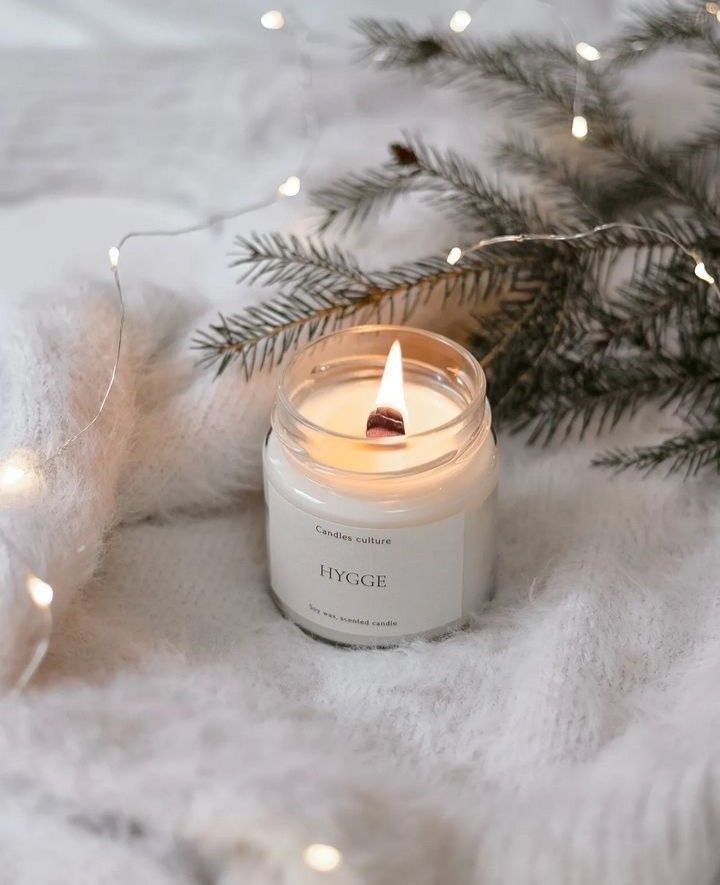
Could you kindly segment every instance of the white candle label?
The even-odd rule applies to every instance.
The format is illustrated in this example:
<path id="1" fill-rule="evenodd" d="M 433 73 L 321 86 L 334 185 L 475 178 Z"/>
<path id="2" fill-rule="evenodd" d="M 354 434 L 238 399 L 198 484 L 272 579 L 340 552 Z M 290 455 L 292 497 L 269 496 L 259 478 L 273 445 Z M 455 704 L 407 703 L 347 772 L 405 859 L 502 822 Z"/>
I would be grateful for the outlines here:
<path id="1" fill-rule="evenodd" d="M 308 513 L 290 503 L 269 483 L 267 487 L 268 523 L 271 586 L 281 603 L 304 620 L 340 634 L 376 637 L 398 637 L 432 631 L 457 621 L 462 617 L 464 513 L 460 513 L 436 522 L 399 528 L 367 528 L 336 523 Z"/>

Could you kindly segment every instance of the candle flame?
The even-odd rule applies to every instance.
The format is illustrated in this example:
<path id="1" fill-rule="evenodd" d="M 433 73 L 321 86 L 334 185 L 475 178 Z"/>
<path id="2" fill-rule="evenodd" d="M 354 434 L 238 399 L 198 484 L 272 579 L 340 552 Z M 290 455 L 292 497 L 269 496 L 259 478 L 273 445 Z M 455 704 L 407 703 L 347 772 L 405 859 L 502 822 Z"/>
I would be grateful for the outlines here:
<path id="1" fill-rule="evenodd" d="M 405 422 L 408 418 L 408 412 L 404 394 L 403 367 L 401 346 L 399 340 L 395 340 L 388 354 L 375 404 L 375 408 L 388 407 L 397 410 L 403 417 Z"/>

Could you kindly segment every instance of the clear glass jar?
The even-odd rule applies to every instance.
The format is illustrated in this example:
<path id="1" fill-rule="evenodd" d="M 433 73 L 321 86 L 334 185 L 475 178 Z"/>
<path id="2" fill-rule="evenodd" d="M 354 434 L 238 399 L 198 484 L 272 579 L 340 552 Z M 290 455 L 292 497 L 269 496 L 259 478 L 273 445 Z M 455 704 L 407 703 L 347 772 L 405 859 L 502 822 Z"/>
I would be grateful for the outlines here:
<path id="1" fill-rule="evenodd" d="M 494 585 L 498 459 L 483 369 L 468 351 L 443 336 L 408 327 L 363 326 L 337 332 L 310 344 L 296 354 L 281 374 L 263 458 L 271 593 L 281 611 L 308 632 L 324 639 L 348 645 L 388 646 L 419 636 L 437 637 L 463 624 L 490 596 Z M 362 410 L 360 392 L 378 387 L 389 349 L 396 339 L 401 342 L 406 389 L 420 390 L 430 404 L 422 428 L 405 436 L 370 441 L 359 431 L 347 432 L 343 409 Z M 442 418 L 450 410 L 452 418 L 432 427 L 434 401 Z M 317 419 L 319 397 L 328 416 L 326 423 Z M 368 415 L 357 415 L 358 429 Z"/>

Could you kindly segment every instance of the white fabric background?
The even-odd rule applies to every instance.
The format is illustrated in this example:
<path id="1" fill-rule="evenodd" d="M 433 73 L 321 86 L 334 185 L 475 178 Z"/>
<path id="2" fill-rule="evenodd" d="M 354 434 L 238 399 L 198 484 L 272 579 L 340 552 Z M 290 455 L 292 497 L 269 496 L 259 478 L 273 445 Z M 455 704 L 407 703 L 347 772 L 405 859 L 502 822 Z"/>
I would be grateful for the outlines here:
<path id="1" fill-rule="evenodd" d="M 131 315 L 120 382 L 105 420 L 51 477 L 42 512 L 3 513 L 3 529 L 19 533 L 54 571 L 60 619 L 48 659 L 31 689 L 0 706 L 0 884 L 19 885 L 82 883 L 389 883 L 714 883 L 720 868 L 719 633 L 717 594 L 720 522 L 716 480 L 613 478 L 586 467 L 600 441 L 537 451 L 504 437 L 498 597 L 470 629 L 446 641 L 381 652 L 342 651 L 310 640 L 277 614 L 266 594 L 258 451 L 269 408 L 272 379 L 259 378 L 249 387 L 232 371 L 216 382 L 194 369 L 187 339 L 220 306 L 237 306 L 258 295 L 236 286 L 226 265 L 234 234 L 255 229 L 309 230 L 309 207 L 299 198 L 209 235 L 129 244 L 122 257 Z M 297 73 L 290 56 L 274 50 L 288 36 L 257 31 L 257 8 L 248 4 L 75 2 L 10 3 L 3 32 L 0 244 L 2 248 L 0 371 L 3 449 L 63 439 L 67 419 L 89 413 L 108 371 L 114 318 L 106 250 L 127 229 L 181 223 L 255 195 L 291 173 L 298 154 Z M 308 184 L 321 182 L 352 165 L 376 163 L 402 127 L 479 156 L 501 121 L 481 106 L 469 121 L 467 99 L 355 68 L 345 45 L 317 46 L 317 91 L 324 129 Z M 352 242 L 367 263 L 377 266 L 452 245 L 455 234 L 426 211 L 406 208 Z M 656 66 L 635 88 L 641 120 L 663 128 L 687 126 L 686 73 Z M 317 3 L 302 11 L 311 26 L 347 41 L 347 16 L 380 7 Z M 539 11 L 487 3 L 473 27 L 491 30 L 517 23 L 550 27 Z M 301 863 L 302 848 L 313 841 L 331 842 L 343 850 L 344 866 L 332 875 L 314 876 Z M 618 431 L 612 442 L 646 441 L 672 428 L 672 420 L 649 411 Z M 567 5 L 574 26 L 601 29 L 609 15 L 605 4 Z M 392 10 L 421 24 L 429 12 L 444 21 L 453 9 L 405 3 Z"/>

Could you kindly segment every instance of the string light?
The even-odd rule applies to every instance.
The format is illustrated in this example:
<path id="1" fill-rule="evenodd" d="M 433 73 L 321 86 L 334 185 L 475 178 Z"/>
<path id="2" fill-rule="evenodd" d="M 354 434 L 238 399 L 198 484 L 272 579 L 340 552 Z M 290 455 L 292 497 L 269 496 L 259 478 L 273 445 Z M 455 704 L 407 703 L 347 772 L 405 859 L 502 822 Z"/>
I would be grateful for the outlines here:
<path id="1" fill-rule="evenodd" d="M 115 360 L 106 390 L 92 419 L 41 463 L 47 463 L 58 456 L 99 420 L 115 382 L 119 364 L 125 318 L 125 309 L 119 270 L 120 250 L 130 239 L 148 237 L 175 237 L 211 229 L 219 224 L 272 205 L 281 197 L 298 195 L 301 187 L 300 178 L 310 164 L 319 135 L 318 115 L 312 100 L 313 63 L 305 48 L 307 35 L 302 28 L 295 34 L 298 44 L 298 56 L 303 75 L 303 111 L 304 135 L 307 141 L 303 158 L 297 167 L 301 175 L 291 175 L 267 196 L 249 204 L 223 212 L 182 228 L 132 231 L 125 234 L 119 242 L 108 250 L 109 265 L 115 280 L 120 312 Z M 712 286 L 720 298 L 720 290 L 699 257 L 667 232 L 651 227 L 620 222 L 612 222 L 570 235 L 548 234 L 519 234 L 496 237 L 478 242 L 467 251 L 476 251 L 495 244 L 510 242 L 566 242 L 593 236 L 602 231 L 625 228 L 654 234 L 670 242 L 694 260 L 696 277 Z M 40 462 L 32 453 L 16 453 L 0 463 L 0 501 L 4 492 L 28 491 L 42 486 L 42 474 L 39 470 Z M 43 657 L 49 640 L 53 587 L 31 572 L 27 572 L 26 589 L 35 605 L 45 613 L 43 639 L 36 644 L 33 656 L 15 687 L 22 688 L 32 676 Z M 308 867 L 317 871 L 328 872 L 338 868 L 342 862 L 342 854 L 333 846 L 316 842 L 305 849 L 303 856 Z M 285 26 L 284 14 L 278 10 L 269 10 L 261 16 L 260 23 L 267 30 L 279 30 Z M 462 33 L 473 20 L 468 10 L 457 10 L 450 19 L 449 28 L 456 33 Z M 596 47 L 582 41 L 575 44 L 577 56 L 587 61 L 597 61 L 602 56 Z M 575 113 L 572 123 L 572 135 L 580 140 L 588 134 L 588 120 L 580 113 Z M 583 75 L 579 63 L 576 69 L 574 108 L 582 108 L 580 85 Z M 27 559 L 7 535 L 0 528 L 0 536 L 20 560 Z M 455 245 L 447 255 L 447 264 L 454 265 L 461 259 L 463 250 Z M 708 13 L 720 17 L 720 5 L 708 2 L 705 7 Z M 647 48 L 641 40 L 631 44 L 634 50 L 641 51 Z M 573 43 L 572 34 L 563 17 L 555 10 Z M 387 50 L 380 48 L 378 62 L 387 57 Z"/>
<path id="2" fill-rule="evenodd" d="M 456 11 L 455 11 L 450 20 L 449 26 L 452 31 L 456 33 L 463 33 L 473 20 L 471 15 L 467 10 L 461 9 Z"/>
<path id="3" fill-rule="evenodd" d="M 31 453 L 16 453 L 0 463 L 0 503 L 4 493 L 16 493 L 42 487 L 42 474 L 39 468 L 57 458 L 70 446 L 80 438 L 100 419 L 115 383 L 119 367 L 125 322 L 125 306 L 119 268 L 120 251 L 130 239 L 150 237 L 177 237 L 196 232 L 211 230 L 220 224 L 273 205 L 283 196 L 297 194 L 300 189 L 300 177 L 294 174 L 281 185 L 282 190 L 274 187 L 264 197 L 220 213 L 216 213 L 192 225 L 170 229 L 139 230 L 127 232 L 117 243 L 108 249 L 109 266 L 114 278 L 119 307 L 119 319 L 113 367 L 103 396 L 92 418 L 79 430 L 63 442 L 54 452 L 41 461 Z M 313 158 L 320 131 L 313 95 L 313 64 L 307 49 L 307 32 L 299 27 L 292 31 L 296 41 L 302 88 L 303 135 L 306 145 L 298 165 L 301 176 L 308 169 Z M 53 587 L 28 570 L 25 585 L 28 595 L 43 614 L 42 626 L 25 667 L 10 688 L 16 691 L 22 690 L 33 676 L 46 654 L 52 627 Z M 29 557 L 18 547 L 10 536 L 0 527 L 0 538 L 7 548 L 20 563 L 26 563 Z M 272 31 L 282 28 L 285 23 L 282 13 L 276 9 L 262 16 L 261 24 Z M 76 548 L 79 554 L 86 548 L 84 544 Z"/>
<path id="4" fill-rule="evenodd" d="M 26 582 L 26 586 L 32 600 L 40 609 L 48 609 L 53 600 L 54 594 L 52 586 L 34 574 L 30 573 L 27 577 Z"/>
<path id="5" fill-rule="evenodd" d="M 25 450 L 16 450 L 0 463 L 0 503 L 5 499 L 17 502 L 33 497 L 41 490 L 43 483 L 37 457 L 32 452 Z"/>
<path id="6" fill-rule="evenodd" d="M 574 116 L 572 123 L 571 132 L 574 137 L 580 140 L 584 139 L 588 133 L 588 121 L 581 113 Z"/>
<path id="7" fill-rule="evenodd" d="M 301 183 L 299 178 L 295 175 L 291 175 L 283 182 L 278 187 L 278 193 L 284 196 L 290 197 L 299 194 L 301 187 Z"/>
<path id="8" fill-rule="evenodd" d="M 714 284 L 715 280 L 708 272 L 703 261 L 697 261 L 694 270 L 696 276 L 700 279 L 706 282 L 711 285 Z"/>
<path id="9" fill-rule="evenodd" d="M 269 30 L 277 30 L 282 29 L 285 23 L 285 20 L 282 12 L 278 10 L 269 10 L 262 15 L 260 21 L 263 27 Z"/>
<path id="10" fill-rule="evenodd" d="M 304 861 L 309 868 L 318 872 L 331 872 L 339 868 L 342 862 L 342 854 L 337 848 L 328 844 L 318 843 L 314 843 L 307 846 L 303 853 L 303 857 Z"/>
<path id="11" fill-rule="evenodd" d="M 577 43 L 575 48 L 578 55 L 585 60 L 591 62 L 598 61 L 601 57 L 601 53 L 597 48 L 586 42 L 582 41 Z"/>
<path id="12" fill-rule="evenodd" d="M 533 234 L 529 233 L 502 235 L 481 240 L 464 251 L 481 251 L 491 246 L 512 243 L 549 242 L 572 242 L 587 239 L 600 233 L 615 230 L 627 230 L 645 233 L 651 233 L 665 241 L 672 244 L 695 262 L 695 274 L 714 289 L 716 295 L 720 300 L 720 289 L 717 285 L 714 278 L 707 272 L 704 263 L 698 255 L 674 236 L 666 231 L 655 227 L 627 222 L 607 222 L 588 229 L 569 234 Z"/>

